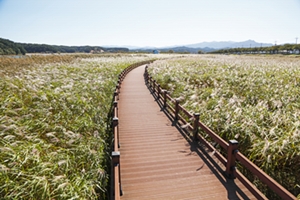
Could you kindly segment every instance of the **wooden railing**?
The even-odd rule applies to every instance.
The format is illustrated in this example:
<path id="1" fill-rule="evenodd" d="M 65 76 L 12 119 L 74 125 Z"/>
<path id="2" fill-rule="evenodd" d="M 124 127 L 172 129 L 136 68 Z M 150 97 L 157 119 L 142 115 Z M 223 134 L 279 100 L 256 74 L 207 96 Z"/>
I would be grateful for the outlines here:
<path id="1" fill-rule="evenodd" d="M 180 99 L 174 99 L 169 95 L 168 91 L 164 90 L 149 74 L 146 66 L 144 75 L 146 83 L 148 87 L 153 94 L 166 110 L 167 109 L 169 112 L 174 114 L 174 120 L 180 120 L 182 123 L 187 124 L 188 128 L 193 131 L 193 139 L 198 140 L 203 144 L 211 151 L 215 152 L 214 154 L 226 168 L 225 173 L 228 177 L 233 179 L 238 178 L 253 194 L 256 198 L 261 199 L 268 199 L 236 168 L 236 161 L 238 160 L 240 164 L 250 171 L 256 176 L 271 189 L 283 199 L 297 199 L 297 198 L 263 171 L 241 153 L 237 149 L 239 143 L 235 140 L 231 140 L 227 142 L 218 135 L 211 130 L 200 121 L 199 120 L 199 113 L 190 114 L 185 108 L 180 105 Z M 198 133 L 199 131 L 200 127 L 211 139 L 222 147 L 227 153 L 227 158 L 224 157 L 214 146 Z M 193 118 L 193 125 L 191 125 L 184 119 L 190 119 Z"/>
<path id="2" fill-rule="evenodd" d="M 121 174 L 120 158 L 121 156 L 119 150 L 120 146 L 119 139 L 119 121 L 118 108 L 119 94 L 121 90 L 121 85 L 126 75 L 133 69 L 142 65 L 148 64 L 154 61 L 155 60 L 148 60 L 150 61 L 145 61 L 133 64 L 128 67 L 122 71 L 119 75 L 115 91 L 114 90 L 113 103 L 112 121 L 113 135 L 113 150 L 111 155 L 112 157 L 112 179 L 111 177 L 112 183 L 112 188 L 113 186 L 111 197 L 112 200 L 119 200 L 122 195 Z"/>

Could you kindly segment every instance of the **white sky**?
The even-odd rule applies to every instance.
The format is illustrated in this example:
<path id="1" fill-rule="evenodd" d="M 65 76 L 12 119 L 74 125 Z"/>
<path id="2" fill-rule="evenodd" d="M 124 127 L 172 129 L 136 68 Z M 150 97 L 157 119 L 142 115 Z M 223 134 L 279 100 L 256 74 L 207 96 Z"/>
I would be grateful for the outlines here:
<path id="1" fill-rule="evenodd" d="M 0 37 L 17 42 L 52 44 L 63 45 L 95 45 L 104 46 L 109 45 L 120 46 L 124 45 L 141 46 L 153 46 L 158 47 L 165 46 L 191 44 L 207 41 L 241 41 L 252 39 L 258 42 L 275 43 L 279 44 L 286 43 L 295 43 L 297 36 L 300 43 L 300 0 L 198 0 L 91 0 L 0 0 Z"/>

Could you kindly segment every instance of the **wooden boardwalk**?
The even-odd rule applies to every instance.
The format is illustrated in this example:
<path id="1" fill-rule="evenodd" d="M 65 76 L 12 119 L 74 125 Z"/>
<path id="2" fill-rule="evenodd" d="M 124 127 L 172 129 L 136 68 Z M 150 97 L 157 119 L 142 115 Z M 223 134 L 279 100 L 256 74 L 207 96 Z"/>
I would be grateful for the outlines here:
<path id="1" fill-rule="evenodd" d="M 214 157 L 209 151 L 192 141 L 188 135 L 179 126 L 173 122 L 172 117 L 168 116 L 155 100 L 145 84 L 143 74 L 146 66 L 142 66 L 135 69 L 128 74 L 122 84 L 119 103 L 119 120 L 120 146 L 119 150 L 122 156 L 120 160 L 121 174 L 121 182 L 123 194 L 121 200 L 164 199 L 256 199 L 237 179 L 234 180 L 228 179 L 223 175 L 224 167 Z"/>

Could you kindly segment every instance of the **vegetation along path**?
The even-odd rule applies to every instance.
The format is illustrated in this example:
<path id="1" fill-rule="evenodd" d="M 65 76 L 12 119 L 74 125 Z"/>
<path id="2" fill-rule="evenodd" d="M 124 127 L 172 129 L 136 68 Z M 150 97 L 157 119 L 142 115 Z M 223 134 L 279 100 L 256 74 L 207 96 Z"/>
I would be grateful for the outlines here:
<path id="1" fill-rule="evenodd" d="M 144 65 L 135 69 L 128 74 L 122 84 L 119 103 L 120 146 L 119 150 L 122 156 L 120 161 L 121 171 L 121 180 L 123 195 L 120 199 L 140 199 L 242 199 L 252 199 L 255 197 L 237 180 L 227 179 L 223 174 L 223 169 L 212 156 L 197 144 L 192 141 L 181 129 L 155 100 L 145 84 L 143 74 L 146 66 Z"/>

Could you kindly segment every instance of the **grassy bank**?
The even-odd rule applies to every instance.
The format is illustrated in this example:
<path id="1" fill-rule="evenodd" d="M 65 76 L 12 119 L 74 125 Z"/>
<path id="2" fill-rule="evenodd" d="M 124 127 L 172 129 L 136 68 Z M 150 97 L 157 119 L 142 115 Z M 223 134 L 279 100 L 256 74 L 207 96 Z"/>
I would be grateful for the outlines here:
<path id="1" fill-rule="evenodd" d="M 300 59 L 296 57 L 282 56 L 237 56 L 215 55 L 205 55 L 203 56 L 194 56 L 178 59 L 158 61 L 150 65 L 149 70 L 162 87 L 170 91 L 173 97 L 183 97 L 184 101 L 181 103 L 192 113 L 199 112 L 202 121 L 227 141 L 236 138 L 239 142 L 239 150 L 285 187 L 297 196 L 300 192 L 300 126 L 300 104 L 299 99 L 300 89 Z M 274 197 L 271 191 L 266 189 L 249 173 L 249 178 L 272 199 Z"/>
<path id="2" fill-rule="evenodd" d="M 119 55 L 110 54 L 101 56 L 81 55 L 49 55 L 45 56 L 37 55 L 19 58 L 0 57 L 0 106 L 0 195 L 1 199 L 103 199 L 107 198 L 106 188 L 108 180 L 106 161 L 109 157 L 109 140 L 110 136 L 107 132 L 107 115 L 109 111 L 113 92 L 119 73 L 130 64 L 149 59 L 147 55 Z"/>

